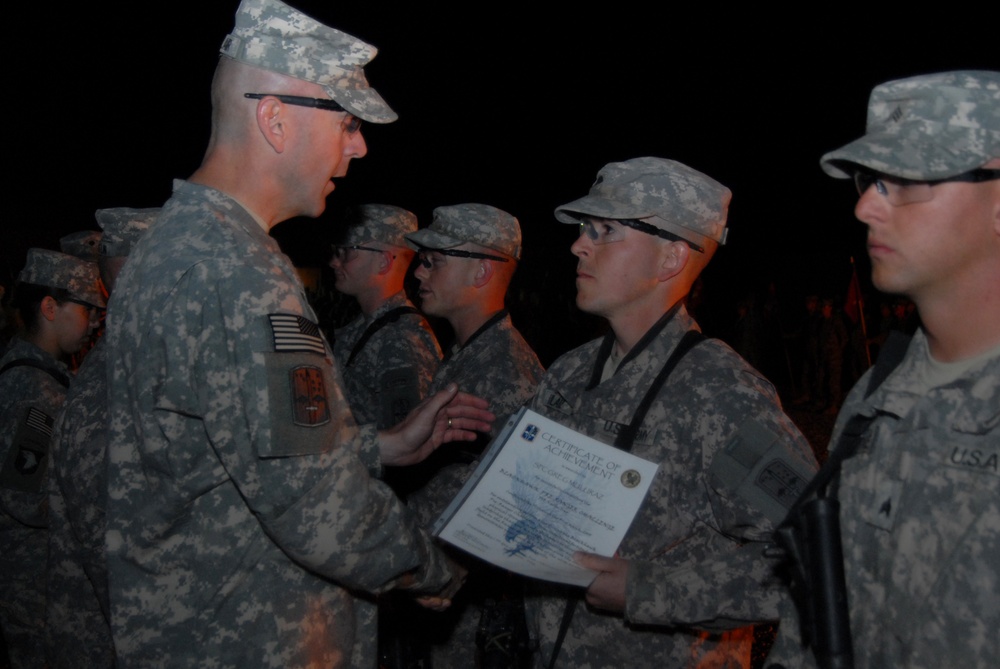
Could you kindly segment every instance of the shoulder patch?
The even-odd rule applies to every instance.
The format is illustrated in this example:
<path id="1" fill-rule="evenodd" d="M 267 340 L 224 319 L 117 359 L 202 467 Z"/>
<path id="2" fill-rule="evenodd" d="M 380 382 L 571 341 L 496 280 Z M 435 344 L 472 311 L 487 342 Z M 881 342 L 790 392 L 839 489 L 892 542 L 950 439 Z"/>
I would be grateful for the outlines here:
<path id="1" fill-rule="evenodd" d="M 318 326 L 307 318 L 298 315 L 278 313 L 279 314 L 268 314 L 274 345 L 274 352 L 308 352 L 326 355 L 326 348 Z"/>
<path id="2" fill-rule="evenodd" d="M 23 419 L 18 426 L 17 431 L 0 474 L 0 487 L 18 491 L 36 493 L 41 491 L 47 466 L 47 458 L 54 419 L 44 412 L 34 407 L 29 407 Z"/>

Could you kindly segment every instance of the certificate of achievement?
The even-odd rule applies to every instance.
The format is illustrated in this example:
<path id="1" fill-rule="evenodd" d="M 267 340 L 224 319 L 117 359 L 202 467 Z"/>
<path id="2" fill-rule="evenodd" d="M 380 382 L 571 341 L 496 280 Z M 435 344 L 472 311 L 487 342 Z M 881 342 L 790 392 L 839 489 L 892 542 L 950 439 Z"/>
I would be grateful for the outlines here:
<path id="1" fill-rule="evenodd" d="M 659 466 L 563 426 L 525 407 L 512 417 L 484 455 L 476 471 L 431 529 L 434 535 L 471 554 L 497 566 L 530 577 L 587 587 L 597 574 L 578 565 L 571 556 L 577 550 L 610 556 L 616 551 L 641 504 Z"/>

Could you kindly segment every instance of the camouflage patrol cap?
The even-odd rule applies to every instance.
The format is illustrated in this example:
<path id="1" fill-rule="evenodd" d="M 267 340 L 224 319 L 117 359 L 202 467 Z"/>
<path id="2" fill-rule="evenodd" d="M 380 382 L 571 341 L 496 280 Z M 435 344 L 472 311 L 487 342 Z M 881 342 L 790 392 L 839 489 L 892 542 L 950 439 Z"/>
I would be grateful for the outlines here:
<path id="1" fill-rule="evenodd" d="M 18 277 L 18 283 L 25 283 L 67 290 L 73 298 L 103 309 L 106 303 L 100 288 L 98 269 L 96 263 L 83 260 L 74 256 L 46 249 L 34 248 L 28 250 L 26 263 Z"/>
<path id="2" fill-rule="evenodd" d="M 917 180 L 931 180 L 948 178 L 980 167 L 992 159 L 1000 157 L 1000 71 L 955 71 L 920 76 L 888 82 L 875 87 L 870 96 L 865 136 L 821 157 L 821 166 L 827 174 L 839 178 L 850 178 L 853 172 L 851 165 L 858 165 L 893 176 Z"/>
<path id="3" fill-rule="evenodd" d="M 86 230 L 73 233 L 60 238 L 59 242 L 61 251 L 65 253 L 87 261 L 96 262 L 99 255 L 99 246 L 102 235 L 99 231 Z"/>
<path id="4" fill-rule="evenodd" d="M 606 164 L 600 171 L 588 195 L 555 209 L 555 216 L 561 223 L 578 224 L 583 216 L 611 219 L 638 219 L 701 245 L 709 239 L 724 245 L 727 235 L 726 223 L 731 194 L 729 189 L 706 175 L 676 161 L 653 157 L 641 157 L 622 162 Z"/>
<path id="5" fill-rule="evenodd" d="M 95 212 L 96 219 L 103 231 L 103 236 L 100 246 L 100 254 L 105 257 L 124 257 L 128 255 L 134 245 L 156 219 L 160 212 L 160 208 L 136 209 L 135 208 L 118 208 L 100 209 Z"/>
<path id="6" fill-rule="evenodd" d="M 466 243 L 474 243 L 518 260 L 521 255 L 521 233 L 518 220 L 510 214 L 490 205 L 475 203 L 465 203 L 456 205 L 439 207 L 434 210 L 431 227 L 406 235 L 412 248 L 441 249 L 453 248 Z"/>
<path id="7" fill-rule="evenodd" d="M 351 208 L 347 213 L 348 226 L 344 244 L 355 245 L 370 241 L 379 242 L 400 247 L 407 248 L 406 235 L 418 231 L 418 219 L 412 212 L 392 205 L 376 204 L 366 204 Z"/>
<path id="8" fill-rule="evenodd" d="M 397 120 L 397 115 L 367 82 L 363 68 L 378 53 L 374 47 L 350 35 L 324 25 L 278 0 L 243 0 L 238 8 L 233 32 L 226 37 L 220 50 L 223 55 L 244 63 L 323 86 L 330 97 L 353 115 L 372 123 L 387 123 Z"/>

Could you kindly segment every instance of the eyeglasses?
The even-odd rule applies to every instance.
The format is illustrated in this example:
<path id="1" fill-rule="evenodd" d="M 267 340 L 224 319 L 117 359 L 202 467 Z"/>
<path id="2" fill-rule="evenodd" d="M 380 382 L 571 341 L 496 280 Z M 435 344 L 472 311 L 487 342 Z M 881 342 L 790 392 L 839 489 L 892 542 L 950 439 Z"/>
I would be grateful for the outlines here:
<path id="1" fill-rule="evenodd" d="M 350 246 L 333 246 L 333 255 L 339 262 L 346 263 L 352 261 L 356 256 L 355 251 L 364 251 L 376 253 L 383 253 L 384 251 L 380 249 L 358 245 L 354 245 Z"/>
<path id="2" fill-rule="evenodd" d="M 97 306 L 84 301 L 73 298 L 68 298 L 64 301 L 73 303 L 81 306 L 85 308 L 90 316 L 97 316 L 104 310 Z"/>
<path id="3" fill-rule="evenodd" d="M 435 266 L 430 254 L 435 253 L 445 256 L 472 259 L 483 259 L 492 260 L 500 262 L 509 262 L 509 259 L 500 256 L 468 251 L 449 249 L 436 249 L 422 248 L 417 254 L 418 261 L 424 268 L 431 269 Z"/>
<path id="4" fill-rule="evenodd" d="M 864 195 L 870 187 L 875 186 L 877 192 L 888 200 L 891 205 L 897 206 L 930 201 L 934 196 L 933 186 L 949 182 L 960 182 L 977 183 L 1000 179 L 1000 169 L 976 169 L 944 179 L 923 181 L 901 178 L 870 170 L 860 168 L 855 170 L 853 177 L 859 196 Z"/>
<path id="5" fill-rule="evenodd" d="M 625 236 L 621 226 L 631 228 L 641 232 L 675 242 L 683 242 L 696 252 L 705 253 L 705 248 L 670 232 L 636 219 L 583 219 L 580 224 L 580 234 L 585 235 L 596 245 L 601 245 L 623 241 Z"/>
<path id="6" fill-rule="evenodd" d="M 279 94 L 251 93 L 245 93 L 243 97 L 251 99 L 262 99 L 266 97 L 273 97 L 284 103 L 296 106 L 301 106 L 335 112 L 341 112 L 349 114 L 346 129 L 349 134 L 353 134 L 359 130 L 362 124 L 362 120 L 348 111 L 335 101 L 331 99 L 315 98 L 299 96 Z"/>

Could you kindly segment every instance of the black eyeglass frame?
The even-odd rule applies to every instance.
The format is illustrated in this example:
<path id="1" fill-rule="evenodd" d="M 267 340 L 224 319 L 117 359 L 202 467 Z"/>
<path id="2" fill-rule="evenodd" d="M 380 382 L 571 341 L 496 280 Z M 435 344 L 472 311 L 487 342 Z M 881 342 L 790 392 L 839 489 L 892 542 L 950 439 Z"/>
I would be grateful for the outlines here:
<path id="1" fill-rule="evenodd" d="M 434 265 L 425 257 L 429 253 L 435 252 L 445 256 L 469 259 L 483 259 L 501 262 L 510 262 L 509 258 L 505 258 L 500 256 L 476 252 L 453 249 L 438 249 L 426 247 L 419 245 L 419 250 L 417 256 L 418 262 L 424 267 L 430 269 Z"/>
<path id="2" fill-rule="evenodd" d="M 360 128 L 363 120 L 350 112 L 338 103 L 332 99 L 318 98 L 281 94 L 264 93 L 245 93 L 244 97 L 250 99 L 262 99 L 266 97 L 273 97 L 286 104 L 311 108 L 334 112 L 342 112 L 351 115 L 351 121 L 347 129 L 349 133 L 357 132 Z"/>
<path id="3" fill-rule="evenodd" d="M 394 260 L 396 256 L 387 250 L 380 249 L 358 245 L 333 245 L 333 252 L 335 258 L 339 250 L 347 251 L 356 250 L 366 251 L 376 253 L 390 253 Z"/>
<path id="4" fill-rule="evenodd" d="M 944 183 L 954 182 L 978 183 L 1000 179 L 1000 169 L 978 168 L 946 178 L 931 180 L 917 180 L 898 177 L 864 167 L 856 167 L 851 176 L 859 195 L 863 195 L 873 184 L 880 195 L 888 197 L 888 190 L 883 182 L 888 181 L 900 186 L 923 185 L 933 186 Z"/>
<path id="5" fill-rule="evenodd" d="M 606 219 L 622 225 L 650 235 L 655 236 L 674 242 L 683 242 L 693 250 L 701 253 L 705 253 L 705 248 L 691 241 L 673 233 L 637 219 Z M 592 221 L 588 220 L 580 220 L 581 231 L 585 231 L 588 224 L 593 225 Z M 591 239 L 595 238 L 588 235 Z"/>

